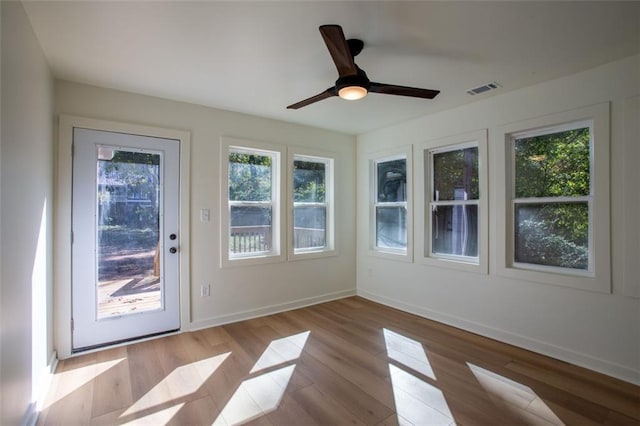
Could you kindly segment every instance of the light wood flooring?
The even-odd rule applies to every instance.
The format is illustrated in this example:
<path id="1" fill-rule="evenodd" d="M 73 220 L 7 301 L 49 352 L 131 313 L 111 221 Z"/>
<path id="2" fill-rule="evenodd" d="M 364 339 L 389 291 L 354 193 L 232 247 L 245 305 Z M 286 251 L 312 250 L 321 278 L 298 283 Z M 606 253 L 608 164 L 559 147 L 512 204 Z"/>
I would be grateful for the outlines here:
<path id="1" fill-rule="evenodd" d="M 178 425 L 244 424 L 265 425 L 329 425 L 352 424 L 389 425 L 537 425 L 556 424 L 579 425 L 640 425 L 640 388 L 612 378 L 374 303 L 357 296 L 262 318 L 162 338 L 76 357 L 60 362 L 38 424 L 59 425 L 173 424 Z"/>

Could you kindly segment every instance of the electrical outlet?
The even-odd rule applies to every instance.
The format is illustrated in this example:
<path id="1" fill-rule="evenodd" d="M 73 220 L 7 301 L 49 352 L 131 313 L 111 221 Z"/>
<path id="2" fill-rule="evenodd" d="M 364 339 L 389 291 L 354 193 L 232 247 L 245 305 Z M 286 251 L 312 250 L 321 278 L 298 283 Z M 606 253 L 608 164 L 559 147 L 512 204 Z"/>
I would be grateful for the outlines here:
<path id="1" fill-rule="evenodd" d="M 209 284 L 206 284 L 201 286 L 201 297 L 209 297 L 210 295 L 210 288 Z"/>

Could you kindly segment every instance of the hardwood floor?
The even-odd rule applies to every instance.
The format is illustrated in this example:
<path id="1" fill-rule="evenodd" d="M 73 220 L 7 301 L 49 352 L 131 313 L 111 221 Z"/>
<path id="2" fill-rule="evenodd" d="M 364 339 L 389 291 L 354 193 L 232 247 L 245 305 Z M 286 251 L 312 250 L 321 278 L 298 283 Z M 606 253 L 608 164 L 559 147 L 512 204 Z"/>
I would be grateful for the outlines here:
<path id="1" fill-rule="evenodd" d="M 289 312 L 106 350 L 61 361 L 38 422 L 42 425 L 82 425 L 147 424 L 204 425 L 217 424 L 291 425 L 367 424 L 374 425 L 510 425 L 515 424 L 640 425 L 640 387 L 540 355 L 374 303 L 357 296 Z"/>

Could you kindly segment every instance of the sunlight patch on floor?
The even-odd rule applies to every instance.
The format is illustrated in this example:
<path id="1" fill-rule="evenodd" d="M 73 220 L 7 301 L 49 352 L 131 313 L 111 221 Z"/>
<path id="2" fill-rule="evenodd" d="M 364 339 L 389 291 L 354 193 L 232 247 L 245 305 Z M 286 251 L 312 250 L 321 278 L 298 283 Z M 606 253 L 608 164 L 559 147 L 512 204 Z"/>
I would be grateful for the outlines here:
<path id="1" fill-rule="evenodd" d="M 145 416 L 137 418 L 129 422 L 123 423 L 117 423 L 124 425 L 163 425 L 168 424 L 171 420 L 180 410 L 186 403 L 178 403 L 180 404 L 173 405 L 163 409 L 156 410 L 149 414 Z"/>
<path id="2" fill-rule="evenodd" d="M 272 371 L 244 381 L 239 387 L 219 415 L 213 424 L 223 422 L 232 425 L 241 424 L 275 410 L 279 405 L 284 395 L 286 389 L 295 369 L 295 365 L 288 366 Z"/>
<path id="3" fill-rule="evenodd" d="M 467 362 L 467 365 L 480 385 L 493 401 L 500 404 L 506 409 L 513 412 L 517 409 L 520 409 L 520 416 L 523 413 L 529 413 L 542 418 L 554 424 L 562 425 L 564 423 L 530 387 L 491 371 Z"/>
<path id="4" fill-rule="evenodd" d="M 279 339 L 273 340 L 265 350 L 253 367 L 250 373 L 254 373 L 264 369 L 295 360 L 299 358 L 305 345 L 310 332 L 306 331 L 298 334 Z"/>
<path id="5" fill-rule="evenodd" d="M 391 364 L 389 364 L 394 397 L 399 423 L 403 423 L 401 418 L 406 420 L 415 425 L 425 424 L 432 425 L 450 425 L 453 421 L 453 417 L 443 394 L 438 388 Z"/>
<path id="6" fill-rule="evenodd" d="M 222 354 L 182 366 L 175 369 L 160 382 L 122 413 L 121 417 L 130 416 L 145 410 L 150 410 L 167 403 L 179 399 L 196 392 L 206 381 L 220 366 L 232 352 L 228 352 Z"/>
<path id="7" fill-rule="evenodd" d="M 76 391 L 110 369 L 114 367 L 125 360 L 125 358 L 118 359 L 87 365 L 61 372 L 56 373 L 54 377 L 53 388 L 54 389 L 53 396 L 45 402 L 42 408 L 43 410 L 47 408 L 66 397 L 73 392 Z"/>
<path id="8" fill-rule="evenodd" d="M 388 357 L 434 380 L 436 379 L 435 375 L 430 364 L 425 351 L 421 343 L 385 328 L 383 330 L 387 353 Z"/>
<path id="9" fill-rule="evenodd" d="M 387 354 L 388 358 L 399 364 L 388 363 L 397 416 L 398 425 L 450 425 L 455 424 L 451 411 L 441 390 L 424 379 L 418 377 L 412 373 L 417 372 L 434 381 L 436 378 L 423 345 L 417 341 L 385 328 L 383 330 Z"/>
<path id="10" fill-rule="evenodd" d="M 262 373 L 243 381 L 215 420 L 213 424 L 222 424 L 235 425 L 247 422 L 277 409 L 281 402 L 287 387 L 295 369 L 295 363 L 291 363 L 299 358 L 308 339 L 310 330 L 283 338 L 273 340 L 263 352 L 250 371 L 251 374 L 286 363 L 290 364 L 283 367 Z"/>

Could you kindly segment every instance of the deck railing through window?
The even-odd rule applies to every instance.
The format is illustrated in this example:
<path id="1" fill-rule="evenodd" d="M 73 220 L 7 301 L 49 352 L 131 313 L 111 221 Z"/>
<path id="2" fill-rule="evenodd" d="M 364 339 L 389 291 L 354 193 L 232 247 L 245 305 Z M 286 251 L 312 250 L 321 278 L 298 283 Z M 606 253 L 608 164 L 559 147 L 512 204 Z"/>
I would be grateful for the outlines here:
<path id="1" fill-rule="evenodd" d="M 230 234 L 230 253 L 236 254 L 243 253 L 270 252 L 272 248 L 272 229 L 270 225 L 258 225 L 256 226 L 239 226 L 231 227 Z M 301 247 L 308 248 L 325 246 L 325 230 L 312 228 L 294 228 L 294 240 L 295 247 Z"/>
<path id="2" fill-rule="evenodd" d="M 270 252 L 272 245 L 272 227 L 269 225 L 258 225 L 256 226 L 241 226 L 231 227 L 230 238 L 230 253 L 236 254 L 241 253 Z"/>
<path id="3" fill-rule="evenodd" d="M 320 248 L 325 247 L 326 243 L 326 233 L 325 229 L 296 227 L 294 230 L 294 247 L 298 249 L 303 249 Z"/>

